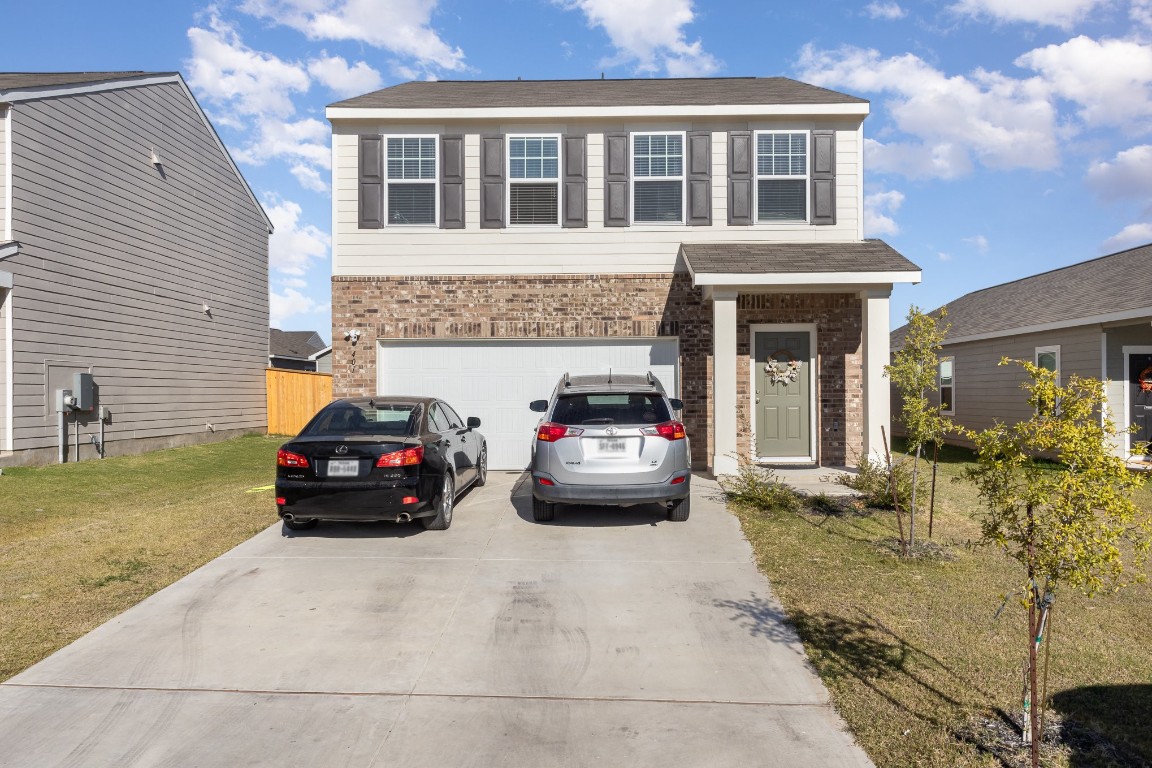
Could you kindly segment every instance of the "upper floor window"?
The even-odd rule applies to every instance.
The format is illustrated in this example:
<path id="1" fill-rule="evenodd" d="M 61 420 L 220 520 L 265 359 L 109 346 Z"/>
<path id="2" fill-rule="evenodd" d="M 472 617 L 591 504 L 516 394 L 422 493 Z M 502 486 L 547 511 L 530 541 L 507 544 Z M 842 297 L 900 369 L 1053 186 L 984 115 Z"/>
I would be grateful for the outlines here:
<path id="1" fill-rule="evenodd" d="M 436 223 L 436 180 L 437 176 L 436 137 L 415 136 L 411 137 L 387 137 L 386 164 L 387 188 L 387 225 L 417 224 L 422 225 L 432 225 Z"/>
<path id="2" fill-rule="evenodd" d="M 949 357 L 939 360 L 939 377 L 940 409 L 942 413 L 951 415 L 955 413 L 955 405 L 954 358 Z"/>
<path id="3" fill-rule="evenodd" d="M 508 208 L 510 225 L 559 225 L 559 136 L 528 136 L 514 135 L 508 137 Z"/>
<path id="4" fill-rule="evenodd" d="M 633 221 L 639 223 L 683 223 L 684 216 L 684 133 L 659 133 L 655 134 L 634 134 L 632 138 L 633 184 Z"/>
<path id="5" fill-rule="evenodd" d="M 1044 346 L 1035 348 L 1035 363 L 1038 367 L 1052 372 L 1055 376 L 1055 382 L 1056 386 L 1061 386 L 1060 357 L 1060 345 L 1053 346 Z M 1059 403 L 1055 404 L 1058 410 Z"/>
<path id="6" fill-rule="evenodd" d="M 757 132 L 756 137 L 756 167 L 757 222 L 806 222 L 808 218 L 808 191 L 809 185 L 808 132 Z"/>

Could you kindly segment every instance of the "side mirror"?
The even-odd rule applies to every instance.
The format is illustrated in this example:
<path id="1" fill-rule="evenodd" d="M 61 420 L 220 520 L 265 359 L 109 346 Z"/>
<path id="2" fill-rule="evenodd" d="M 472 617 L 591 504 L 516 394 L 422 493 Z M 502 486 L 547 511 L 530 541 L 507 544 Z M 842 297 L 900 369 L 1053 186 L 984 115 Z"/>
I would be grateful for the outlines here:
<path id="1" fill-rule="evenodd" d="M 477 417 L 467 417 L 466 424 L 469 429 L 478 429 L 481 425 L 481 420 Z"/>
<path id="2" fill-rule="evenodd" d="M 670 405 L 673 410 L 679 411 L 683 410 L 684 406 L 682 400 L 673 398 L 669 400 Z"/>
<path id="3" fill-rule="evenodd" d="M 543 413 L 547 411 L 548 404 L 548 400 L 535 400 L 530 403 L 530 409 L 534 412 Z"/>

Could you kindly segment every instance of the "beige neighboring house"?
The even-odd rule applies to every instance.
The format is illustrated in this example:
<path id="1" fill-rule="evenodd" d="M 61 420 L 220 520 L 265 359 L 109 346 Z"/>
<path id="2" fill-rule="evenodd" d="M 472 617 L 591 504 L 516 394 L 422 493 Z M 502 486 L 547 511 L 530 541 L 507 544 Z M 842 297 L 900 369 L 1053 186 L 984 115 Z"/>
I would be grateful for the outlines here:
<path id="1" fill-rule="evenodd" d="M 0 465 L 59 461 L 64 425 L 68 461 L 205 441 L 266 428 L 265 371 L 268 360 L 268 244 L 271 224 L 179 73 L 84 72 L 80 73 L 0 73 Z M 92 408 L 59 414 L 56 392 L 75 389 L 77 381 L 91 381 Z"/>
<path id="2" fill-rule="evenodd" d="M 941 391 L 933 398 L 956 423 L 973 430 L 987 429 L 996 422 L 1013 423 L 1028 419 L 1032 414 L 1021 388 L 1027 377 L 1020 366 L 998 366 L 1002 358 L 1029 360 L 1054 372 L 1063 384 L 1071 374 L 1104 380 L 1106 401 L 1112 417 L 1120 428 L 1135 427 L 1135 433 L 1123 437 L 1113 448 L 1117 456 L 1151 460 L 1135 448 L 1152 441 L 1152 281 L 1142 277 L 1152 259 L 1152 243 L 967 294 L 947 304 L 946 322 L 951 324 L 941 356 L 938 384 Z M 893 348 L 901 346 L 907 326 L 892 331 Z M 972 445 L 966 441 L 954 439 L 957 444 Z"/>
<path id="3" fill-rule="evenodd" d="M 461 415 L 481 417 L 493 469 L 521 469 L 527 464 L 537 418 L 528 402 L 548 397 L 561 374 L 654 372 L 684 406 L 695 466 L 726 474 L 737 469 L 737 453 L 764 463 L 842 465 L 882 448 L 881 430 L 889 425 L 888 385 L 881 372 L 889 353 L 889 298 L 893 283 L 919 282 L 921 270 L 886 244 L 863 236 L 863 125 L 870 109 L 866 100 L 784 78 L 712 78 L 568 81 L 451 81 L 406 83 L 333 104 L 326 111 L 333 128 L 333 368 L 336 393 L 424 394 L 445 398 Z"/>

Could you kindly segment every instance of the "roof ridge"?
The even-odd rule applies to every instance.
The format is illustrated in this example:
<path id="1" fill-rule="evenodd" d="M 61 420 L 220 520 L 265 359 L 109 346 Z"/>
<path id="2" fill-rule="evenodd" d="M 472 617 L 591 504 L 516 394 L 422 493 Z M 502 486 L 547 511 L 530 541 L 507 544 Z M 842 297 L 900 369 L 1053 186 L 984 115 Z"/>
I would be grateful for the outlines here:
<path id="1" fill-rule="evenodd" d="M 955 301 L 973 295 L 1038 278 L 1071 269 L 1088 265 L 1100 261 L 1152 246 L 1152 242 L 1118 251 L 1060 267 L 1054 268 L 1016 279 L 974 290 L 959 297 Z"/>

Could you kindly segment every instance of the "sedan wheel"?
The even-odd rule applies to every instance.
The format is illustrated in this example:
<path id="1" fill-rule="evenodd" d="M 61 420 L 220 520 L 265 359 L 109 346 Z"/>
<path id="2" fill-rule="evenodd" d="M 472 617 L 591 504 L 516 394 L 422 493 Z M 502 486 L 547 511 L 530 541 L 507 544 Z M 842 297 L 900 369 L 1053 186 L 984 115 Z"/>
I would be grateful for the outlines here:
<path id="1" fill-rule="evenodd" d="M 477 466 L 477 475 L 474 484 L 477 487 L 485 485 L 487 474 L 487 450 L 485 445 L 481 450 Z"/>
<path id="2" fill-rule="evenodd" d="M 449 528 L 452 521 L 454 505 L 454 484 L 451 474 L 446 472 L 444 478 L 440 496 L 436 503 L 437 514 L 433 516 L 421 518 L 424 527 L 429 530 L 445 530 Z"/>

